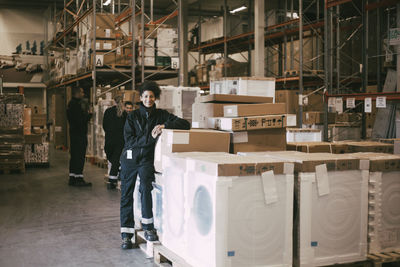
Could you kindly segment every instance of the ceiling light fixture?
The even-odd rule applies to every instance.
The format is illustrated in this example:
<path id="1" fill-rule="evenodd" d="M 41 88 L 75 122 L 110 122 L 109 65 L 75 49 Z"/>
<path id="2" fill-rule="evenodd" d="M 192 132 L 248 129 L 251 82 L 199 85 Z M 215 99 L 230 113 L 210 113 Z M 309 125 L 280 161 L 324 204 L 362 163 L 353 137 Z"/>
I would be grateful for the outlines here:
<path id="1" fill-rule="evenodd" d="M 233 14 L 241 11 L 247 9 L 247 7 L 243 5 L 244 6 L 242 6 L 230 11 L 231 14 Z"/>
<path id="2" fill-rule="evenodd" d="M 106 6 L 110 5 L 111 1 L 112 0 L 108 0 L 102 4 L 104 5 L 102 6 Z"/>

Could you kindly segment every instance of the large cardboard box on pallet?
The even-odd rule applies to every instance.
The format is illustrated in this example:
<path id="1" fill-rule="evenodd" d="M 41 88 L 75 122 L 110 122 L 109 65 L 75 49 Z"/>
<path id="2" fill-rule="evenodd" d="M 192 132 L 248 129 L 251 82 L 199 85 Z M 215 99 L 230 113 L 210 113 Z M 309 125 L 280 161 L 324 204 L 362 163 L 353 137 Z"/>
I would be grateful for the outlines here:
<path id="1" fill-rule="evenodd" d="M 226 266 L 238 267 L 243 266 L 292 266 L 292 225 L 293 203 L 293 163 L 276 159 L 262 159 L 228 154 L 222 155 L 206 155 L 190 156 L 182 157 L 177 159 L 171 158 L 170 164 L 166 169 L 164 180 L 163 193 L 164 214 L 163 245 L 181 257 L 192 266 L 205 266 L 209 267 Z"/>
<path id="2" fill-rule="evenodd" d="M 231 132 L 231 153 L 245 152 L 258 151 L 281 151 L 286 149 L 286 128 L 280 128 L 276 129 L 267 129 L 251 131 Z"/>
<path id="3" fill-rule="evenodd" d="M 211 117 L 223 117 L 224 115 L 224 106 L 229 105 L 231 104 L 227 103 L 199 103 L 195 102 L 192 106 L 192 127 L 195 128 L 212 128 L 208 126 L 208 118 Z"/>
<path id="4" fill-rule="evenodd" d="M 299 110 L 299 102 L 298 91 L 296 90 L 276 90 L 275 95 L 275 103 L 286 103 L 286 114 L 297 114 Z"/>
<path id="5" fill-rule="evenodd" d="M 230 139 L 230 133 L 212 130 L 193 129 L 191 130 L 176 130 L 164 129 L 156 144 L 155 151 L 154 165 L 157 171 L 163 172 L 162 163 L 164 157 L 177 152 L 190 152 L 194 151 L 199 152 L 224 152 L 229 153 Z"/>
<path id="6" fill-rule="evenodd" d="M 295 162 L 295 201 L 297 207 L 294 225 L 294 266 L 308 267 L 313 266 L 323 266 L 336 264 L 349 263 L 366 260 L 367 252 L 368 184 L 368 160 L 361 160 L 350 155 L 346 155 L 323 153 L 305 153 L 289 151 L 261 153 L 261 152 L 245 153 L 250 156 L 278 158 L 284 160 L 290 160 Z"/>
<path id="7" fill-rule="evenodd" d="M 38 126 L 36 127 L 46 126 L 47 122 L 47 114 L 31 114 L 31 126 L 34 127 Z"/>
<path id="8" fill-rule="evenodd" d="M 286 147 L 288 151 L 295 151 L 309 153 L 332 153 L 332 150 L 331 143 L 327 142 L 288 142 Z"/>
<path id="9" fill-rule="evenodd" d="M 50 113 L 50 117 L 53 123 L 51 127 L 51 131 L 53 138 L 53 142 L 56 147 L 61 146 L 67 146 L 67 122 L 65 96 L 58 94 L 52 96 L 51 108 Z"/>
<path id="10" fill-rule="evenodd" d="M 360 152 L 367 152 L 384 153 L 388 153 L 393 154 L 394 145 L 386 143 L 370 141 L 363 141 L 361 142 L 347 142 L 347 145 L 351 151 L 355 153 Z"/>
<path id="11" fill-rule="evenodd" d="M 378 253 L 400 251 L 400 217 L 397 215 L 400 214 L 399 196 L 400 190 L 400 155 L 391 155 L 380 153 L 356 153 L 351 155 L 360 159 L 369 160 L 369 200 L 368 204 L 369 208 L 368 225 L 368 253 Z"/>

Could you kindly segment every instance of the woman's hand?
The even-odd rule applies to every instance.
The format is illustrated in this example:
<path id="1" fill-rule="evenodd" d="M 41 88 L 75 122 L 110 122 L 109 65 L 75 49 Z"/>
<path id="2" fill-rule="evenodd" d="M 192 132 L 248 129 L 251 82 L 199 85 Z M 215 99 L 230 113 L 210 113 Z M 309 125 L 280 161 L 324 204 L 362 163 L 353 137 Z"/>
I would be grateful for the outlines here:
<path id="1" fill-rule="evenodd" d="M 162 133 L 162 129 L 166 128 L 165 127 L 165 125 L 157 125 L 153 128 L 152 132 L 152 136 L 154 139 L 159 135 Z"/>

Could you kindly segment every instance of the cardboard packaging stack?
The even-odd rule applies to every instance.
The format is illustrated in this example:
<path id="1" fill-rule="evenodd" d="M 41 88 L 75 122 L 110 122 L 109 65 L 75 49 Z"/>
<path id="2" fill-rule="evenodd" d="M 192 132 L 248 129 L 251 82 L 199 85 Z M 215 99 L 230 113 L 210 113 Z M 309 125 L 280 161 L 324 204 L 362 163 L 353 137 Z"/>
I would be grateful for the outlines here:
<path id="1" fill-rule="evenodd" d="M 24 138 L 25 142 L 24 149 L 24 157 L 26 165 L 49 164 L 49 144 L 47 141 L 47 136 L 48 132 L 47 127 L 47 114 L 37 113 L 32 113 L 32 108 L 25 108 L 24 129 Z"/>
<path id="2" fill-rule="evenodd" d="M 24 96 L 20 94 L 0 94 L 0 170 L 16 170 L 24 172 L 25 168 L 23 151 L 24 147 L 24 137 L 23 133 L 24 129 Z"/>
<path id="3" fill-rule="evenodd" d="M 227 77 L 216 80 L 210 81 L 210 94 L 227 94 L 240 95 L 253 96 L 272 97 L 274 103 L 275 95 L 275 78 L 268 78 L 246 77 Z"/>
<path id="4" fill-rule="evenodd" d="M 369 164 L 368 160 L 361 160 L 350 155 L 346 155 L 323 153 L 305 153 L 289 151 L 279 152 L 254 152 L 245 154 L 256 156 L 260 159 L 264 157 L 295 161 L 295 201 L 297 208 L 294 223 L 294 266 L 322 266 L 354 262 L 366 260 L 367 252 L 368 188 Z"/>
<path id="5" fill-rule="evenodd" d="M 400 240 L 399 236 L 400 228 L 400 220 L 398 215 L 400 211 L 400 207 L 398 197 L 400 190 L 400 156 L 396 155 L 391 155 L 380 153 L 356 153 L 351 155 L 364 160 L 369 160 L 369 191 L 368 214 L 368 253 L 379 253 L 397 251 L 400 249 Z"/>
<path id="6" fill-rule="evenodd" d="M 156 103 L 157 108 L 164 109 L 175 115 L 179 117 L 188 120 L 190 123 L 192 120 L 192 106 L 195 101 L 196 97 L 200 96 L 201 89 L 198 87 L 186 87 L 178 86 L 180 87 L 168 86 L 160 86 L 161 92 L 160 99 Z"/>
<path id="7" fill-rule="evenodd" d="M 196 128 L 208 128 L 226 131 L 231 134 L 231 152 L 235 153 L 243 151 L 251 151 L 286 150 L 286 126 L 296 126 L 296 119 L 295 115 L 285 114 L 286 106 L 284 103 L 272 103 L 273 99 L 269 97 L 230 95 L 209 95 L 198 97 L 193 105 L 193 117 L 192 126 Z"/>
<path id="8" fill-rule="evenodd" d="M 170 156 L 164 164 L 163 181 L 163 225 L 162 244 L 193 266 L 292 266 L 292 225 L 293 203 L 293 163 L 277 159 L 259 159 L 255 157 L 250 157 L 219 153 L 191 152 L 193 153 L 176 153 Z"/>

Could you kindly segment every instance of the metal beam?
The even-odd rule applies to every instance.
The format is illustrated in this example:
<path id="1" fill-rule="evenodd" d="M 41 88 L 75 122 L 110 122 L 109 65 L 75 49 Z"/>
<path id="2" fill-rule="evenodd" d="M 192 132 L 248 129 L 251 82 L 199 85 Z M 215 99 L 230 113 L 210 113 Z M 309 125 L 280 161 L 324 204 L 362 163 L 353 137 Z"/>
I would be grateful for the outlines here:
<path id="1" fill-rule="evenodd" d="M 254 24 L 255 53 L 254 51 L 255 59 L 254 57 L 255 66 L 254 75 L 260 77 L 264 77 L 265 65 L 265 42 L 264 38 L 265 18 L 265 11 L 264 0 L 255 0 L 254 11 L 255 15 Z"/>
<path id="2" fill-rule="evenodd" d="M 188 46 L 187 35 L 188 31 L 187 22 L 187 1 L 183 0 L 179 0 L 178 3 L 179 14 L 178 15 L 178 32 L 179 38 L 178 36 L 179 44 L 179 86 L 188 86 Z"/>

